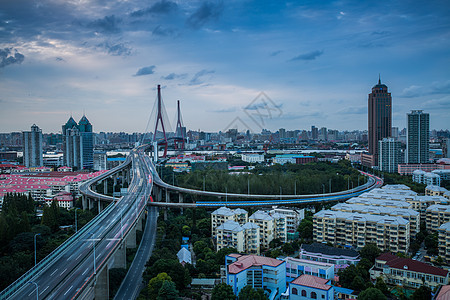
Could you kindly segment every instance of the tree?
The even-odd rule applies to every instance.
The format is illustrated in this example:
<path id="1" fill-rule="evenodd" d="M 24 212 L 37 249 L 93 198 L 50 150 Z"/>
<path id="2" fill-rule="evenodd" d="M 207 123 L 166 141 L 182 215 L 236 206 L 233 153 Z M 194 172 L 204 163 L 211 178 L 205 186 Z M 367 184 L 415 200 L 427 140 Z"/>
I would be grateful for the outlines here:
<path id="1" fill-rule="evenodd" d="M 225 256 L 230 254 L 233 253 L 238 253 L 237 249 L 230 247 L 226 247 L 221 249 L 216 253 L 216 264 L 221 265 L 223 265 L 225 262 Z"/>
<path id="2" fill-rule="evenodd" d="M 390 294 L 389 290 L 386 284 L 382 278 L 380 277 L 378 277 L 376 281 L 375 288 L 379 289 L 384 295 L 389 296 Z"/>
<path id="3" fill-rule="evenodd" d="M 261 288 L 256 289 L 256 291 L 251 285 L 247 285 L 239 292 L 238 299 L 241 300 L 264 300 L 268 299 L 264 292 Z"/>
<path id="4" fill-rule="evenodd" d="M 159 300 L 165 300 L 174 299 L 178 299 L 178 292 L 175 285 L 172 281 L 164 280 L 161 287 L 159 290 L 158 295 L 156 299 Z"/>
<path id="5" fill-rule="evenodd" d="M 428 287 L 424 285 L 423 285 L 413 293 L 411 299 L 414 300 L 424 300 L 431 299 L 431 289 Z"/>
<path id="6" fill-rule="evenodd" d="M 148 274 L 150 278 L 156 277 L 160 273 L 166 272 L 171 277 L 173 281 L 176 285 L 177 289 L 180 290 L 184 289 L 189 283 L 190 285 L 191 279 L 189 273 L 177 260 L 169 259 L 158 259 L 148 270 Z"/>
<path id="7" fill-rule="evenodd" d="M 372 264 L 375 262 L 375 258 L 379 256 L 381 252 L 381 250 L 374 244 L 369 243 L 365 245 L 360 251 L 361 258 L 365 258 L 369 260 Z"/>
<path id="8" fill-rule="evenodd" d="M 302 238 L 307 239 L 312 239 L 313 237 L 313 223 L 311 219 L 309 218 L 304 218 L 300 223 L 298 227 L 299 236 Z"/>
<path id="9" fill-rule="evenodd" d="M 356 275 L 352 281 L 351 286 L 352 289 L 360 291 L 365 289 L 366 288 L 365 284 L 366 284 L 364 280 L 361 276 L 358 275 L 357 277 Z"/>
<path id="10" fill-rule="evenodd" d="M 167 273 L 163 272 L 164 273 L 159 273 L 157 276 L 152 278 L 149 282 L 147 288 L 148 288 L 148 292 L 149 298 L 153 300 L 157 298 L 158 293 L 162 286 L 164 281 L 168 281 L 172 282 L 172 279 Z"/>
<path id="11" fill-rule="evenodd" d="M 212 292 L 212 296 L 211 300 L 235 300 L 236 298 L 236 296 L 234 295 L 232 287 L 228 285 L 225 283 L 219 283 L 221 284 L 215 286 Z"/>
<path id="12" fill-rule="evenodd" d="M 360 293 L 358 297 L 358 300 L 385 300 L 387 299 L 385 295 L 379 290 L 376 288 L 368 288 Z"/>

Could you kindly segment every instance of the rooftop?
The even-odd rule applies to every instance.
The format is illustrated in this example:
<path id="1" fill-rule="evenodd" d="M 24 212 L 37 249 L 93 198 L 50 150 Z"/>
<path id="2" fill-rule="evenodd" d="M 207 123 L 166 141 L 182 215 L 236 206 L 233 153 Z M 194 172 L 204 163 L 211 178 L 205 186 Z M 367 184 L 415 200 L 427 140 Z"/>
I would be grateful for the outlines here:
<path id="1" fill-rule="evenodd" d="M 310 275 L 304 274 L 297 278 L 292 281 L 291 284 L 294 284 L 324 290 L 328 290 L 333 287 L 327 283 L 329 280 Z"/>
<path id="2" fill-rule="evenodd" d="M 284 261 L 272 258 L 262 256 L 250 255 L 246 255 L 242 256 L 239 256 L 236 261 L 229 265 L 228 266 L 228 272 L 231 274 L 237 274 L 244 270 L 245 270 L 251 267 L 258 266 L 267 266 L 276 267 L 286 262 L 284 262 Z"/>
<path id="3" fill-rule="evenodd" d="M 386 261 L 386 265 L 392 268 L 396 269 L 407 270 L 415 272 L 423 273 L 440 276 L 446 277 L 448 272 L 448 271 L 443 269 L 432 266 L 422 262 L 407 258 L 403 258 L 395 256 L 391 253 L 384 253 L 375 259 L 379 260 Z"/>
<path id="4" fill-rule="evenodd" d="M 325 244 L 317 243 L 314 243 L 310 244 L 303 244 L 301 245 L 301 249 L 311 253 L 318 253 L 330 256 L 338 256 L 355 257 L 353 258 L 359 257 L 359 253 L 357 251 L 350 249 L 345 249 L 332 247 Z"/>

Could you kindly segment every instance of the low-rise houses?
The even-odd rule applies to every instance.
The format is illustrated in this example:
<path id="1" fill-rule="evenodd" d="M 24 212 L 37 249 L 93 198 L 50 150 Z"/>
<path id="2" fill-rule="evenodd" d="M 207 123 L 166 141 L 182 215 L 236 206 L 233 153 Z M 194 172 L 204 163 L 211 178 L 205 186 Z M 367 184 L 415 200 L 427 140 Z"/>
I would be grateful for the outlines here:
<path id="1" fill-rule="evenodd" d="M 381 277 L 387 284 L 396 285 L 400 285 L 413 288 L 418 288 L 424 285 L 429 287 L 433 290 L 440 285 L 448 284 L 449 280 L 449 272 L 446 270 L 432 266 L 422 262 L 406 258 L 402 258 L 389 253 L 385 253 L 376 258 L 374 266 L 370 270 L 370 276 L 372 281 L 376 281 L 376 278 Z"/>
<path id="2" fill-rule="evenodd" d="M 299 257 L 306 260 L 315 261 L 332 264 L 334 267 L 334 271 L 336 274 L 339 270 L 347 268 L 350 265 L 356 265 L 360 261 L 360 257 L 358 252 L 352 249 L 348 249 L 342 248 L 331 247 L 325 244 L 319 243 L 313 243 L 311 244 L 302 244 L 301 247 Z"/>

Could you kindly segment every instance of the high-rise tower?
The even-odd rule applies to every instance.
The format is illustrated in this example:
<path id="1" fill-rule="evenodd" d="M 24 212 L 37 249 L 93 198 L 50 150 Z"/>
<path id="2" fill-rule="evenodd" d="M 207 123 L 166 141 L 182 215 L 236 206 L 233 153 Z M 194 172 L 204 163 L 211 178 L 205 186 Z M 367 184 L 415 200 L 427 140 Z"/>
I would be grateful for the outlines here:
<path id="1" fill-rule="evenodd" d="M 368 97 L 368 119 L 369 149 L 369 153 L 373 156 L 372 163 L 376 165 L 378 162 L 379 146 L 378 142 L 384 138 L 391 137 L 392 119 L 392 100 L 391 93 L 389 93 L 386 85 L 381 83 L 381 79 L 379 78 L 378 84 L 373 87 L 372 90 Z"/>
<path id="2" fill-rule="evenodd" d="M 43 166 L 43 146 L 42 144 L 43 140 L 42 135 L 42 131 L 37 125 L 33 124 L 31 127 L 31 131 L 24 131 L 22 136 L 24 137 L 22 141 L 23 145 L 23 151 L 24 163 L 26 167 L 39 167 Z"/>
<path id="3" fill-rule="evenodd" d="M 407 114 L 407 163 L 429 163 L 429 114 L 425 113 L 421 110 L 414 110 Z"/>
<path id="4" fill-rule="evenodd" d="M 93 169 L 93 136 L 92 125 L 84 114 L 78 125 L 72 117 L 62 126 L 64 161 L 65 166 L 74 167 L 78 169 Z"/>
<path id="5" fill-rule="evenodd" d="M 82 136 L 83 160 L 83 169 L 93 169 L 93 142 L 94 144 L 93 137 L 93 130 L 92 125 L 89 121 L 85 115 L 83 115 L 78 124 L 78 128 L 81 136 Z"/>

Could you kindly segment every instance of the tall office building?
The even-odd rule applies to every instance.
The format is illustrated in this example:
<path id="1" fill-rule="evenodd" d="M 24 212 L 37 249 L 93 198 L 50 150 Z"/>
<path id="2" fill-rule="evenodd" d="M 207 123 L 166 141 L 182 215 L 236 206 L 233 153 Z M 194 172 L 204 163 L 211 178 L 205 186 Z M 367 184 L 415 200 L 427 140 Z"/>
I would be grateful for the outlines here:
<path id="1" fill-rule="evenodd" d="M 26 167 L 39 167 L 43 166 L 43 146 L 42 144 L 43 140 L 42 135 L 42 131 L 37 125 L 33 124 L 31 127 L 31 131 L 25 131 L 22 133 L 22 137 L 23 153 L 24 163 Z"/>
<path id="2" fill-rule="evenodd" d="M 392 100 L 391 93 L 388 92 L 387 86 L 381 83 L 381 79 L 379 78 L 378 84 L 373 87 L 372 90 L 368 97 L 368 119 L 369 149 L 369 153 L 373 156 L 372 163 L 377 165 L 379 151 L 378 146 L 378 142 L 384 138 L 391 137 L 392 119 Z"/>
<path id="3" fill-rule="evenodd" d="M 407 163 L 429 163 L 429 114 L 425 113 L 421 110 L 414 110 L 407 114 Z"/>
<path id="4" fill-rule="evenodd" d="M 314 127 L 316 126 L 311 126 L 311 139 L 313 140 L 317 140 L 318 138 L 318 128 Z"/>
<path id="5" fill-rule="evenodd" d="M 64 158 L 64 164 L 70 167 L 74 167 L 78 169 L 93 169 L 93 137 L 92 126 L 84 114 L 78 125 L 71 116 L 64 126 L 62 126 Z"/>
<path id="6" fill-rule="evenodd" d="M 402 163 L 401 142 L 397 141 L 393 138 L 384 138 L 379 141 L 379 158 L 378 165 L 380 170 L 384 172 L 396 173 L 398 169 L 398 163 Z"/>

